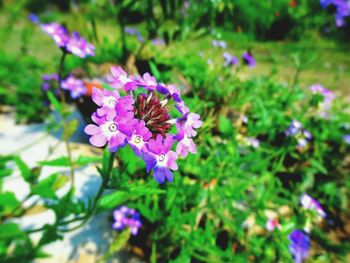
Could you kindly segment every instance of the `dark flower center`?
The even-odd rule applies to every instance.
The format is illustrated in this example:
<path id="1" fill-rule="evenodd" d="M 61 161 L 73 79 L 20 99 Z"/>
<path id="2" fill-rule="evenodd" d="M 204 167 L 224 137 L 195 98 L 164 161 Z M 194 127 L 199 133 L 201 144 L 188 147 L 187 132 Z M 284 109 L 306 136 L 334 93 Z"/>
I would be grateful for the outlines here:
<path id="1" fill-rule="evenodd" d="M 110 124 L 108 128 L 110 132 L 115 132 L 117 129 L 117 125 L 115 123 L 111 123 L 113 124 Z"/>
<path id="2" fill-rule="evenodd" d="M 161 104 L 159 97 L 152 93 L 148 94 L 150 95 L 142 94 L 138 95 L 137 100 L 136 106 L 136 110 L 135 114 L 137 118 L 144 120 L 147 128 L 151 131 L 153 135 L 152 137 L 155 138 L 157 134 L 161 134 L 164 138 L 167 132 L 171 129 L 170 124 L 166 122 L 170 119 L 170 117 L 167 108 Z"/>

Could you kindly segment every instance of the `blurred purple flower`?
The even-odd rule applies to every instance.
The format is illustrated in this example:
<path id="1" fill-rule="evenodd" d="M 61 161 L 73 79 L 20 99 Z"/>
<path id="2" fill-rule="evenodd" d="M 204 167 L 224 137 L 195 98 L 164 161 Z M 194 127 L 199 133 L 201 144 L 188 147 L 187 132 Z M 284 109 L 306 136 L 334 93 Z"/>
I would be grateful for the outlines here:
<path id="1" fill-rule="evenodd" d="M 343 136 L 344 141 L 348 144 L 350 144 L 350 134 L 346 135 Z"/>
<path id="2" fill-rule="evenodd" d="M 41 25 L 42 30 L 46 33 L 52 38 L 53 38 L 58 47 L 63 48 L 65 48 L 69 40 L 69 34 L 66 28 L 57 23 L 53 22 L 54 23 L 42 24 Z"/>
<path id="3" fill-rule="evenodd" d="M 310 239 L 308 235 L 304 232 L 300 230 L 297 229 L 292 231 L 288 238 L 290 241 L 289 249 L 293 257 L 294 262 L 297 263 L 302 263 L 303 259 L 305 259 L 308 257 L 310 246 Z"/>
<path id="4" fill-rule="evenodd" d="M 242 56 L 243 62 L 247 65 L 252 68 L 256 66 L 256 62 L 251 52 L 249 51 L 242 54 Z"/>
<path id="5" fill-rule="evenodd" d="M 79 57 L 83 58 L 87 56 L 93 56 L 95 55 L 94 50 L 94 46 L 86 41 L 86 39 L 82 38 L 77 32 L 73 32 L 70 37 L 68 42 L 66 45 L 66 47 L 67 51 Z"/>
<path id="6" fill-rule="evenodd" d="M 239 61 L 237 57 L 232 55 L 227 52 L 225 52 L 223 53 L 224 61 L 224 66 L 226 67 L 232 65 L 234 65 L 238 64 Z"/>
<path id="7" fill-rule="evenodd" d="M 223 49 L 225 49 L 227 45 L 226 46 L 226 42 L 222 40 L 221 41 L 219 40 L 212 40 L 212 45 L 215 47 L 219 47 Z"/>
<path id="8" fill-rule="evenodd" d="M 38 16 L 33 13 L 31 13 L 28 15 L 28 19 L 32 22 L 36 24 L 39 23 L 39 19 Z"/>
<path id="9" fill-rule="evenodd" d="M 325 212 L 317 200 L 312 198 L 312 197 L 307 194 L 303 194 L 300 199 L 301 205 L 306 209 L 315 210 L 320 216 L 324 218 L 326 217 L 326 213 Z"/>
<path id="10" fill-rule="evenodd" d="M 143 42 L 144 40 L 143 36 L 141 34 L 138 29 L 129 27 L 125 27 L 124 30 L 124 32 L 128 34 L 129 35 L 136 36 L 139 42 Z"/>
<path id="11" fill-rule="evenodd" d="M 292 137 L 293 137 L 297 140 L 298 146 L 299 147 L 303 148 L 307 146 L 308 142 L 312 139 L 312 135 L 311 134 L 308 130 L 304 129 L 301 123 L 296 120 L 293 120 L 292 123 L 285 132 L 286 135 Z"/>
<path id="12" fill-rule="evenodd" d="M 155 38 L 151 40 L 152 44 L 158 46 L 164 46 L 166 44 L 164 40 L 164 39 L 159 38 Z"/>
<path id="13" fill-rule="evenodd" d="M 69 76 L 69 77 L 61 81 L 61 88 L 65 90 L 69 90 L 72 99 L 75 99 L 82 96 L 86 94 L 87 90 L 85 84 L 81 80 L 76 78 L 73 76 Z"/>
<path id="14" fill-rule="evenodd" d="M 140 220 L 140 215 L 135 209 L 129 208 L 125 206 L 121 206 L 113 212 L 114 221 L 115 221 L 112 227 L 116 230 L 120 231 L 128 227 L 129 227 L 132 234 L 133 235 L 137 235 L 138 232 L 142 225 L 141 218 Z"/>

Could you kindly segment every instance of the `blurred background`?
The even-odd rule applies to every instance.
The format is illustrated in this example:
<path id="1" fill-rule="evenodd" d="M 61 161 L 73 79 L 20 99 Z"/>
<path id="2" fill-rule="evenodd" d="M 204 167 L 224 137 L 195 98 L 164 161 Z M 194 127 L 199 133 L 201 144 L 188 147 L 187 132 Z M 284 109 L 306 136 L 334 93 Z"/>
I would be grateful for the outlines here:
<path id="1" fill-rule="evenodd" d="M 349 113 L 350 91 L 350 0 L 139 0 L 0 0 L 0 262 L 153 262 L 293 262 L 349 262 L 350 241 L 349 174 L 350 117 Z M 102 151 L 88 145 L 88 138 L 82 130 L 91 122 L 91 113 L 96 110 L 91 99 L 91 89 L 95 86 L 103 87 L 112 64 L 120 66 L 131 74 L 140 75 L 149 72 L 161 83 L 174 83 L 179 89 L 186 104 L 201 117 L 203 124 L 196 139 L 197 153 L 179 161 L 179 171 L 175 173 L 174 182 L 159 186 L 145 172 L 144 164 L 127 148 L 118 153 L 118 163 L 106 196 L 119 187 L 128 189 L 128 196 L 105 198 L 93 215 L 86 212 L 101 180 L 94 167 L 101 162 Z M 70 111 L 67 119 L 77 174 L 75 193 L 69 196 L 64 188 L 67 180 L 57 176 L 48 183 L 47 174 L 67 174 L 66 153 L 63 146 L 61 120 L 57 81 L 61 51 L 40 26 L 54 22 L 72 31 L 76 31 L 95 47 L 95 55 L 87 57 L 67 56 L 62 74 L 82 80 L 84 93 L 75 96 L 72 90 L 65 90 L 64 95 Z M 127 205 L 139 211 L 143 227 L 137 236 L 111 230 L 112 212 L 120 205 Z M 76 222 L 80 214 L 92 216 L 91 220 L 78 230 L 61 229 L 58 222 Z M 129 189 L 130 185 L 145 187 L 135 192 Z"/>

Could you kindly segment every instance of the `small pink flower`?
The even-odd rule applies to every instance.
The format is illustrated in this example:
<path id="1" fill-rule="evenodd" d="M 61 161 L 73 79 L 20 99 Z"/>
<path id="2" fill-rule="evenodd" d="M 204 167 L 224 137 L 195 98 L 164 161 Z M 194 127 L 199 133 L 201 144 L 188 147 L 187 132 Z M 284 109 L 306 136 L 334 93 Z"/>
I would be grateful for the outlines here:
<path id="1" fill-rule="evenodd" d="M 131 147 L 132 147 L 136 155 L 141 156 L 143 152 L 144 153 L 147 152 L 147 142 L 151 139 L 152 135 L 152 134 L 149 130 L 145 125 L 145 122 L 142 120 L 135 125 L 135 129 L 134 130 L 128 137 L 128 142 Z"/>
<path id="2" fill-rule="evenodd" d="M 266 222 L 266 226 L 267 230 L 271 232 L 272 231 L 276 228 L 280 229 L 281 227 L 281 226 L 278 220 L 277 219 L 273 219 L 271 218 Z"/>
<path id="3" fill-rule="evenodd" d="M 122 89 L 124 88 L 126 92 L 128 92 L 137 88 L 137 83 L 134 78 L 130 77 L 121 67 L 113 67 L 115 66 L 111 67 L 111 74 L 112 75 L 108 76 L 108 81 L 112 87 L 113 87 L 117 89 Z"/>
<path id="4" fill-rule="evenodd" d="M 91 124 L 87 125 L 84 131 L 89 135 L 92 135 L 89 140 L 91 144 L 97 147 L 102 147 L 108 143 L 108 147 L 111 152 L 114 152 L 127 143 L 127 138 L 126 134 L 130 133 L 130 129 L 132 129 L 137 121 L 136 119 L 131 119 L 125 118 L 118 116 L 112 120 L 108 120 L 98 117 L 96 114 L 92 114 L 92 120 L 98 125 Z"/>
<path id="5" fill-rule="evenodd" d="M 176 147 L 176 152 L 179 156 L 180 155 L 185 158 L 187 157 L 188 153 L 189 152 L 193 154 L 196 154 L 197 152 L 196 146 L 191 138 L 188 137 L 185 133 L 184 128 L 180 125 L 182 124 L 177 123 L 176 126 L 177 126 L 178 132 L 175 138 L 175 139 L 179 141 Z"/>
<path id="6" fill-rule="evenodd" d="M 197 133 L 194 129 L 195 127 L 196 129 L 201 127 L 203 123 L 200 119 L 200 115 L 193 113 L 188 113 L 186 119 L 184 125 L 183 124 L 185 133 L 188 137 L 194 137 L 198 134 Z"/>
<path id="7" fill-rule="evenodd" d="M 154 77 L 148 73 L 145 73 L 142 79 L 140 79 L 140 85 L 144 87 L 145 87 L 146 90 L 156 90 L 156 89 L 158 85 L 157 81 L 156 81 L 155 77 Z"/>

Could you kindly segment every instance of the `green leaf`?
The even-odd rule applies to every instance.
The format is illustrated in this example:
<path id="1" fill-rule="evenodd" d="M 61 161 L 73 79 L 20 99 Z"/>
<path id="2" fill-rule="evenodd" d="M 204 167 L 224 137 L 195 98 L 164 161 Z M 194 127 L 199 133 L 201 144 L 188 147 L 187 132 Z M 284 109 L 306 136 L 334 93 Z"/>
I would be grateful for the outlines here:
<path id="1" fill-rule="evenodd" d="M 38 162 L 40 165 L 47 166 L 54 166 L 65 167 L 69 167 L 69 161 L 68 157 L 63 156 L 56 159 L 46 161 L 42 161 Z"/>
<path id="2" fill-rule="evenodd" d="M 151 71 L 155 78 L 160 78 L 161 75 L 155 63 L 151 61 L 149 61 L 149 66 L 150 64 Z"/>
<path id="3" fill-rule="evenodd" d="M 5 192 L 0 194 L 0 214 L 5 215 L 10 213 L 20 206 L 20 202 L 17 199 L 14 193 L 10 192 Z"/>
<path id="4" fill-rule="evenodd" d="M 123 203 L 129 198 L 130 194 L 124 191 L 116 191 L 114 192 L 106 195 L 101 198 L 98 202 L 97 207 L 100 209 L 111 209 L 122 204 Z"/>
<path id="5" fill-rule="evenodd" d="M 57 173 L 56 173 L 49 176 L 41 181 L 37 184 L 33 186 L 32 187 L 32 193 L 40 196 L 44 198 L 57 199 L 57 197 L 55 193 L 55 191 L 63 186 L 68 181 L 68 177 Z"/>
<path id="6" fill-rule="evenodd" d="M 225 135 L 229 135 L 233 133 L 233 126 L 230 120 L 226 117 L 222 115 L 219 118 L 219 131 Z"/>
<path id="7" fill-rule="evenodd" d="M 36 177 L 32 172 L 30 168 L 26 165 L 20 157 L 16 156 L 15 159 L 15 161 L 19 169 L 24 180 L 29 183 L 33 183 L 35 181 Z"/>
<path id="8" fill-rule="evenodd" d="M 5 239 L 11 239 L 15 237 L 17 237 L 23 235 L 23 233 L 20 229 L 18 225 L 14 223 L 6 223 L 0 225 L 0 240 Z"/>
<path id="9" fill-rule="evenodd" d="M 58 112 L 62 112 L 62 107 L 61 103 L 57 100 L 54 94 L 50 91 L 48 91 L 47 94 L 48 98 L 50 102 L 53 106 Z"/>
<path id="10" fill-rule="evenodd" d="M 110 245 L 110 246 L 107 253 L 104 255 L 103 260 L 105 262 L 107 262 L 113 255 L 115 253 L 121 250 L 127 243 L 130 237 L 130 233 L 131 234 L 129 227 L 121 232 L 120 231 L 116 237 L 115 235 L 115 237 Z"/>
<path id="11" fill-rule="evenodd" d="M 79 156 L 77 160 L 74 161 L 74 164 L 78 166 L 82 166 L 94 163 L 99 162 L 101 161 L 101 157 L 99 156 Z"/>

